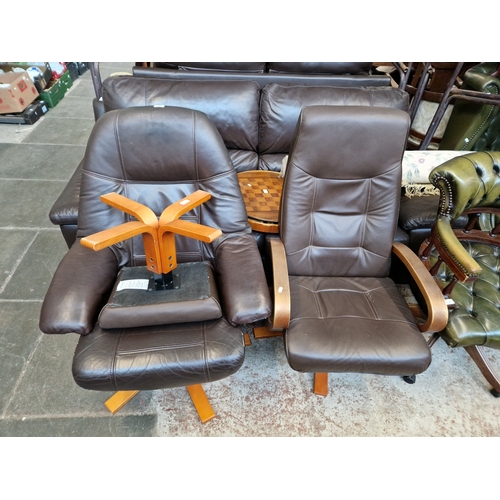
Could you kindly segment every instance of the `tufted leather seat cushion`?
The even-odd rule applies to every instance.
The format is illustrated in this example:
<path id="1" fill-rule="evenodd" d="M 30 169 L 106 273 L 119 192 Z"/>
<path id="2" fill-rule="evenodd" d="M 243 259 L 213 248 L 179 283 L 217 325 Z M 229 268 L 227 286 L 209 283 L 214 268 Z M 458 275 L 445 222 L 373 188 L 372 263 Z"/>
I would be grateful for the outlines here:
<path id="1" fill-rule="evenodd" d="M 476 281 L 463 283 L 458 282 L 453 289 L 451 297 L 456 303 L 456 308 L 450 311 L 448 325 L 441 335 L 448 344 L 453 347 L 463 347 L 475 345 L 482 345 L 495 348 L 500 348 L 500 248 L 485 244 L 466 241 L 460 241 L 465 249 L 480 266 L 482 271 Z M 452 274 L 448 267 L 442 264 L 436 278 L 444 288 L 452 279 Z M 431 257 L 431 262 L 435 262 L 437 255 L 435 250 Z"/>

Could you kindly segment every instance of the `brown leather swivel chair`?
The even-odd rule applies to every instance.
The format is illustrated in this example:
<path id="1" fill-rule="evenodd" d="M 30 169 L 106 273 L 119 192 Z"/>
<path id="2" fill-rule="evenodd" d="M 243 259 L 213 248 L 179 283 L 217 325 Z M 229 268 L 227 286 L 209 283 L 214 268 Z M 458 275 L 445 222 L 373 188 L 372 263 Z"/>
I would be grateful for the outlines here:
<path id="1" fill-rule="evenodd" d="M 271 310 L 271 302 L 260 255 L 249 225 L 236 174 L 220 135 L 206 115 L 200 112 L 178 107 L 138 107 L 105 113 L 93 128 L 85 153 L 81 189 L 77 240 L 60 263 L 43 303 L 40 320 L 40 330 L 52 334 L 78 333 L 80 337 L 73 360 L 73 375 L 77 384 L 86 389 L 105 391 L 118 391 L 108 409 L 115 412 L 138 391 L 187 386 L 196 405 L 195 393 L 205 394 L 200 384 L 219 380 L 236 372 L 244 361 L 244 335 L 237 326 L 267 317 Z M 112 191 L 147 206 L 159 217 L 164 208 L 198 190 L 208 191 L 212 198 L 183 216 L 185 220 L 220 229 L 223 234 L 212 243 L 176 236 L 177 262 L 208 262 L 213 271 L 210 280 L 219 297 L 222 316 L 198 321 L 190 306 L 180 303 L 176 311 L 175 324 L 165 324 L 164 320 L 154 321 L 155 311 L 149 326 L 102 328 L 99 316 L 122 269 L 146 265 L 144 244 L 140 235 L 95 252 L 79 243 L 81 239 L 133 220 L 131 216 L 101 201 L 100 196 Z M 199 412 L 203 421 L 214 415 L 209 408 L 208 417 Z"/>
<path id="2" fill-rule="evenodd" d="M 311 106 L 303 109 L 297 127 L 285 174 L 279 221 L 279 238 L 269 238 L 273 267 L 275 310 L 270 322 L 272 330 L 282 329 L 287 360 L 294 371 L 315 373 L 314 393 L 324 395 L 328 393 L 328 372 L 352 372 L 404 376 L 408 382 L 414 382 L 414 376 L 426 370 L 431 361 L 431 352 L 421 331 L 437 331 L 446 323 L 447 310 L 439 289 L 429 278 L 417 256 L 401 243 L 392 243 L 397 224 L 401 182 L 401 163 L 409 127 L 409 115 L 400 110 L 373 107 L 341 106 Z M 418 323 L 395 283 L 388 277 L 391 266 L 391 251 L 406 264 L 425 297 L 428 315 L 425 322 Z"/>

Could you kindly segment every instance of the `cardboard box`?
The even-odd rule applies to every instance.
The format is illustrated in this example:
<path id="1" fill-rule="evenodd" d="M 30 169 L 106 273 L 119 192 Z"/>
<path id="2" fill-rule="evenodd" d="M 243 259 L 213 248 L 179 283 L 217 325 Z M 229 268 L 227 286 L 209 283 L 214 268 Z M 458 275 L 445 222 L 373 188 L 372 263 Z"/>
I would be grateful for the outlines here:
<path id="1" fill-rule="evenodd" d="M 17 113 L 24 111 L 28 105 L 32 103 L 39 94 L 33 82 L 26 71 L 21 73 L 6 73 L 0 74 L 0 114 Z"/>
<path id="2" fill-rule="evenodd" d="M 36 77 L 33 81 L 38 92 L 42 92 L 44 88 L 45 89 L 52 77 L 52 71 L 50 65 L 47 63 L 43 64 L 32 64 L 24 63 L 8 62 L 8 63 L 0 65 L 0 69 L 7 73 L 8 72 L 12 72 L 13 68 L 21 68 L 26 70 L 31 67 L 35 66 L 40 69 L 42 73 L 42 77 Z"/>

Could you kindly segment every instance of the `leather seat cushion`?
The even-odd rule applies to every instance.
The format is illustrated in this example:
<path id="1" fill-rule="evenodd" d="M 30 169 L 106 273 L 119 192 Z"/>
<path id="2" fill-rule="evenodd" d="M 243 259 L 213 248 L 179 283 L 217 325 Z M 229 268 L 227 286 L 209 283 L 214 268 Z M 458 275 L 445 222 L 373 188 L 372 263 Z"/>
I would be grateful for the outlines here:
<path id="1" fill-rule="evenodd" d="M 388 278 L 355 278 L 290 276 L 292 321 L 284 336 L 286 353 L 291 367 L 299 372 L 349 372 L 391 375 L 410 375 L 423 372 L 430 365 L 431 355 L 427 343 L 415 323 L 411 312 L 394 282 Z"/>
<path id="2" fill-rule="evenodd" d="M 494 348 L 500 348 L 500 248 L 486 244 L 461 241 L 462 245 L 480 266 L 482 271 L 477 280 L 470 283 L 457 283 L 452 292 L 451 297 L 455 302 L 456 308 L 450 311 L 449 319 L 446 329 L 440 334 L 450 347 L 463 347 L 475 345 L 482 345 Z M 442 264 L 437 277 L 443 287 L 450 281 L 452 276 L 448 267 Z M 431 262 L 435 261 L 436 255 L 432 255 Z"/>
<path id="3" fill-rule="evenodd" d="M 98 326 L 88 335 L 80 337 L 73 360 L 73 375 L 77 384 L 86 389 L 106 391 L 133 390 L 152 390 L 185 386 L 220 380 L 235 373 L 244 362 L 244 343 L 242 331 L 233 327 L 222 318 L 214 321 L 111 330 L 104 330 Z"/>

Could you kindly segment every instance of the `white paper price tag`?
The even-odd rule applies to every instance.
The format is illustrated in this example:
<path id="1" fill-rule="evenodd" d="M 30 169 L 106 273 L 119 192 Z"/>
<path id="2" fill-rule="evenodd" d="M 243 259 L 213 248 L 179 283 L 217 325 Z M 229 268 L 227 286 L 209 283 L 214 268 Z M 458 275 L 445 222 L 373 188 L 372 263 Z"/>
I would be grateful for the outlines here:
<path id="1" fill-rule="evenodd" d="M 149 280 L 145 279 L 137 279 L 133 280 L 127 280 L 121 281 L 118 285 L 116 290 L 119 291 L 126 289 L 134 289 L 147 290 L 149 285 Z"/>

